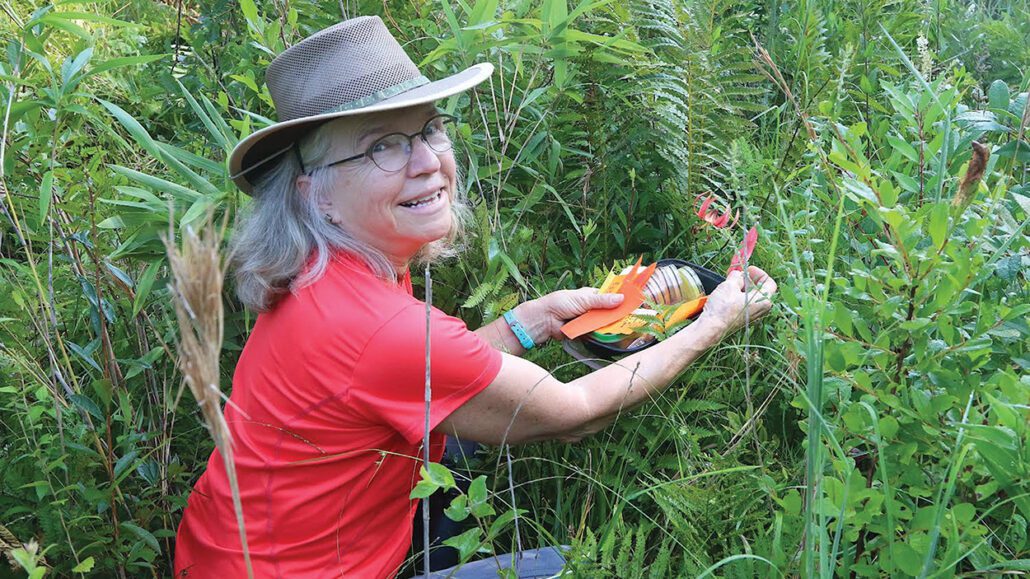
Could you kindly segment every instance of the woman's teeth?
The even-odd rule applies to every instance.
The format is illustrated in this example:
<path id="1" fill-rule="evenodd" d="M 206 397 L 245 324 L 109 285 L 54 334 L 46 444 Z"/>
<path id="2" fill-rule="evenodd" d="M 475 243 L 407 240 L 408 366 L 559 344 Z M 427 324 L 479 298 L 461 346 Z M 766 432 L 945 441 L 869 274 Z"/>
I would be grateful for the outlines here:
<path id="1" fill-rule="evenodd" d="M 442 190 L 429 196 L 425 197 L 409 202 L 401 203 L 402 206 L 412 208 L 418 207 L 430 204 L 440 199 L 442 194 Z"/>

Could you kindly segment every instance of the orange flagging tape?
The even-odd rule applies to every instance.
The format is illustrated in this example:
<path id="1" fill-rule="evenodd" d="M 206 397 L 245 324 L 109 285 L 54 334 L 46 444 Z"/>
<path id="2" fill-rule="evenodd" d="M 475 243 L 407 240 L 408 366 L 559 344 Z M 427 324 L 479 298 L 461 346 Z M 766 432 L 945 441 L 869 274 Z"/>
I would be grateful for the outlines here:
<path id="1" fill-rule="evenodd" d="M 624 278 L 621 285 L 617 291 L 625 296 L 623 301 L 618 307 L 610 309 L 597 309 L 591 310 L 568 322 L 560 330 L 571 340 L 613 323 L 629 315 L 641 305 L 645 300 L 643 289 L 655 270 L 657 263 L 652 264 L 638 274 L 642 260 L 642 256 Z"/>

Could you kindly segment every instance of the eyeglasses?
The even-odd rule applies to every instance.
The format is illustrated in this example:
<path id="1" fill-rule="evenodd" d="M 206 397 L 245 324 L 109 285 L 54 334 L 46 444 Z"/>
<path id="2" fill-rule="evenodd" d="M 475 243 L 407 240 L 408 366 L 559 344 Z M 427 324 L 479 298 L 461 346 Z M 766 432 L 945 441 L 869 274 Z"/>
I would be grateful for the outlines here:
<path id="1" fill-rule="evenodd" d="M 363 153 L 339 160 L 322 166 L 326 168 L 365 158 L 371 160 L 377 167 L 386 172 L 398 172 L 408 165 L 413 149 L 413 138 L 420 137 L 433 152 L 441 153 L 451 150 L 452 146 L 451 134 L 458 119 L 452 115 L 440 114 L 429 119 L 420 131 L 412 134 L 399 133 L 390 133 L 374 141 Z M 309 174 L 312 169 L 304 172 Z"/>

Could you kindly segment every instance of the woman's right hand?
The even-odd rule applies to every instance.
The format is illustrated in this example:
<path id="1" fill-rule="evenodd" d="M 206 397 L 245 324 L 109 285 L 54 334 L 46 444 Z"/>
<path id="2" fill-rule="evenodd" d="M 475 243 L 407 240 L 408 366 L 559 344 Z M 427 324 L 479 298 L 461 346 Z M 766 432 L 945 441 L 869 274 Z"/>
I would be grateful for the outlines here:
<path id="1" fill-rule="evenodd" d="M 756 266 L 749 266 L 748 271 L 748 280 L 741 271 L 733 271 L 727 277 L 709 296 L 699 320 L 703 320 L 721 327 L 727 335 L 741 328 L 748 322 L 752 322 L 764 316 L 770 311 L 772 304 L 771 299 L 777 289 L 777 284 L 766 272 Z M 745 281 L 748 289 L 745 293 Z"/>

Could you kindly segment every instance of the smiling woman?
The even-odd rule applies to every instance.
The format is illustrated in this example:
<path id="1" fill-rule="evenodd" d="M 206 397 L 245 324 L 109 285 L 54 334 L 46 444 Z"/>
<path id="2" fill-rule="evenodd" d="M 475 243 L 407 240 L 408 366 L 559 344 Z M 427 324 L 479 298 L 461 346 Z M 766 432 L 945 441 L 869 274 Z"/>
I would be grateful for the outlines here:
<path id="1" fill-rule="evenodd" d="M 357 125 L 351 117 L 337 120 L 327 126 L 335 146 L 330 148 L 334 157 L 344 156 L 343 160 L 325 164 L 314 170 L 336 171 L 334 188 L 312 191 L 308 174 L 297 179 L 300 195 L 315 195 L 320 209 L 329 221 L 347 231 L 366 245 L 378 245 L 397 271 L 405 271 L 411 259 L 423 246 L 451 235 L 456 222 L 450 209 L 456 190 L 456 166 L 444 120 L 454 118 L 439 115 L 431 105 L 372 114 L 385 129 L 360 136 Z M 360 146 L 369 143 L 363 152 Z M 419 130 L 408 134 L 416 126 Z"/>
<path id="2" fill-rule="evenodd" d="M 646 401 L 669 385 L 678 372 L 727 333 L 768 312 L 775 283 L 758 268 L 734 273 L 709 296 L 705 312 L 691 326 L 652 348 L 565 385 L 519 355 L 557 335 L 563 323 L 591 309 L 617 307 L 622 297 L 587 289 L 558 291 L 521 304 L 501 318 L 472 333 L 462 322 L 413 297 L 409 266 L 453 251 L 465 213 L 449 131 L 454 119 L 437 111 L 437 100 L 470 89 L 489 76 L 493 68 L 485 63 L 433 83 L 424 78 L 377 17 L 363 17 L 342 22 L 291 47 L 271 63 L 265 76 L 281 121 L 244 138 L 228 160 L 238 187 L 254 196 L 249 215 L 236 227 L 232 263 L 241 300 L 260 313 L 238 362 L 225 415 L 232 438 L 250 558 L 248 565 L 237 530 L 228 476 L 217 449 L 191 495 L 177 535 L 175 566 L 178 577 L 242 577 L 252 568 L 256 577 L 389 577 L 396 574 L 410 545 L 413 514 L 419 502 L 408 499 L 416 481 L 425 429 L 430 430 L 428 457 L 439 462 L 447 436 L 497 444 L 559 439 L 573 441 L 600 430 L 624 410 Z M 431 367 L 432 398 L 428 416 L 423 400 L 428 361 Z"/>
<path id="3" fill-rule="evenodd" d="M 265 311 L 292 288 L 296 290 L 322 277 L 333 251 L 344 251 L 358 256 L 383 280 L 397 282 L 397 272 L 407 268 L 400 255 L 408 252 L 413 265 L 456 255 L 469 213 L 448 136 L 447 148 L 416 136 L 400 147 L 396 147 L 397 130 L 407 131 L 409 126 L 421 126 L 418 136 L 439 129 L 446 135 L 450 121 L 444 121 L 432 104 L 381 113 L 344 117 L 322 124 L 296 143 L 292 154 L 283 154 L 254 184 L 254 201 L 237 228 L 233 243 L 232 262 L 238 295 L 243 303 L 257 311 Z M 385 252 L 378 247 L 384 238 L 375 231 L 385 220 L 390 230 L 408 231 L 409 242 Z M 424 208 L 393 207 L 412 204 L 408 197 L 397 202 L 396 195 L 420 195 L 419 182 L 435 194 L 445 190 L 446 194 L 434 198 L 444 202 Z M 439 165 L 433 184 L 417 177 L 405 186 L 410 171 L 424 172 L 423 163 L 435 163 Z M 412 219 L 421 216 L 418 210 L 431 210 L 431 219 Z M 449 154 L 429 155 L 427 149 Z M 399 181 L 402 191 L 391 191 Z M 412 248 L 412 239 L 422 239 Z M 402 219 L 393 219 L 396 212 Z"/>

